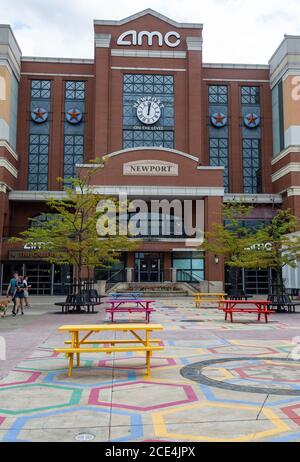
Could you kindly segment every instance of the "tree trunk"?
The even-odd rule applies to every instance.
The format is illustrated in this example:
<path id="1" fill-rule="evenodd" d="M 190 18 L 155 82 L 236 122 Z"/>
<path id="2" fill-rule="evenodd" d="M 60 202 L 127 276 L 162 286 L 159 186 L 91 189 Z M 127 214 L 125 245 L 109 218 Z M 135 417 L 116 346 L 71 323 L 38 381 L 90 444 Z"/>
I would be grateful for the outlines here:
<path id="1" fill-rule="evenodd" d="M 273 285 L 273 293 L 277 295 L 279 295 L 283 294 L 284 290 L 284 286 L 282 274 L 282 268 L 280 267 L 275 269 L 276 272 L 275 285 Z"/>

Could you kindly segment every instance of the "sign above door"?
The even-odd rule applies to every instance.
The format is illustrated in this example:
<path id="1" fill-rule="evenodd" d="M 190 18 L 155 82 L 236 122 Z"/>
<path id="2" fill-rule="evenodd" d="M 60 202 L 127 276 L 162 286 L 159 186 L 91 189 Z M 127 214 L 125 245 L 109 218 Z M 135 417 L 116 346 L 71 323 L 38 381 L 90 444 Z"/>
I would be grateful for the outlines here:
<path id="1" fill-rule="evenodd" d="M 149 176 L 178 176 L 178 164 L 173 163 L 164 161 L 156 160 L 142 160 L 138 161 L 134 161 L 123 164 L 123 175 Z"/>

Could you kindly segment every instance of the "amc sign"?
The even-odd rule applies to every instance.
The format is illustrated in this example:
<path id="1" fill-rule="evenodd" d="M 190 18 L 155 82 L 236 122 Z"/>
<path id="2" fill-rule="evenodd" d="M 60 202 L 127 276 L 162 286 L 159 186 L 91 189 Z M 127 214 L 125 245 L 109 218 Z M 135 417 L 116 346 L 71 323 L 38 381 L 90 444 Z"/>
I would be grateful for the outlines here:
<path id="1" fill-rule="evenodd" d="M 161 32 L 157 31 L 150 32 L 146 31 L 142 31 L 138 32 L 134 30 L 130 30 L 122 33 L 119 37 L 117 41 L 117 45 L 126 46 L 137 45 L 141 46 L 145 41 L 149 46 L 153 46 L 153 39 L 155 38 L 157 42 L 160 47 L 164 44 L 168 46 L 173 48 L 177 47 L 180 43 L 180 34 L 175 31 L 169 31 L 163 36 Z"/>

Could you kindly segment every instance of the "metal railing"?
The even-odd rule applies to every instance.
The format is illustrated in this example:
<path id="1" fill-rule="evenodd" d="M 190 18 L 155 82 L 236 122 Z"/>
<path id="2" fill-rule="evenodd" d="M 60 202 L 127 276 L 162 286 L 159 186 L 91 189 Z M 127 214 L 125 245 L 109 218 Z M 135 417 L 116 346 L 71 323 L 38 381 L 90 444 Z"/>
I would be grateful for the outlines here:
<path id="1" fill-rule="evenodd" d="M 97 275 L 96 279 L 99 280 L 104 280 L 108 283 L 111 283 L 126 282 L 125 271 L 124 269 L 116 270 L 108 270 L 104 269 L 102 270 L 97 270 Z"/>
<path id="2" fill-rule="evenodd" d="M 186 270 L 181 270 L 177 269 L 176 272 L 176 281 L 179 282 L 187 282 L 198 283 L 203 282 L 203 278 L 202 278 L 196 274 L 192 271 Z"/>

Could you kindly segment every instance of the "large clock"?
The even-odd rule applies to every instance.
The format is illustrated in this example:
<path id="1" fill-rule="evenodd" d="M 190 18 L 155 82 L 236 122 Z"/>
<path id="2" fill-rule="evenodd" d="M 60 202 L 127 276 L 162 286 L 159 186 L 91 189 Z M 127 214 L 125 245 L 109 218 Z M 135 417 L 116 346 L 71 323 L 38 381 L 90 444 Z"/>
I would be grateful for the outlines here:
<path id="1" fill-rule="evenodd" d="M 142 101 L 138 104 L 137 109 L 137 116 L 138 118 L 143 124 L 150 125 L 154 124 L 160 119 L 161 115 L 161 110 L 160 106 L 156 101 L 150 100 L 145 100 L 147 101 Z"/>

